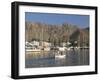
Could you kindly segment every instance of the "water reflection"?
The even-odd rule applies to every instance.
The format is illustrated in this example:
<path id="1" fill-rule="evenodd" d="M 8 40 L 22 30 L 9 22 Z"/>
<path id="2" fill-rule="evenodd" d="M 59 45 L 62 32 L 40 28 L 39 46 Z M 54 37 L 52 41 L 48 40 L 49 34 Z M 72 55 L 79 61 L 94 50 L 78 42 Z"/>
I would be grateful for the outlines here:
<path id="1" fill-rule="evenodd" d="M 42 67 L 48 67 L 63 66 L 70 66 L 85 65 L 89 65 L 89 49 L 79 49 L 81 50 L 77 49 L 79 50 L 72 50 L 63 52 L 64 55 L 66 55 L 61 58 L 57 57 L 56 58 L 57 53 L 56 55 L 57 51 L 52 51 L 54 50 L 47 52 L 43 51 L 39 52 L 26 52 L 25 59 L 25 67 L 27 68 Z"/>

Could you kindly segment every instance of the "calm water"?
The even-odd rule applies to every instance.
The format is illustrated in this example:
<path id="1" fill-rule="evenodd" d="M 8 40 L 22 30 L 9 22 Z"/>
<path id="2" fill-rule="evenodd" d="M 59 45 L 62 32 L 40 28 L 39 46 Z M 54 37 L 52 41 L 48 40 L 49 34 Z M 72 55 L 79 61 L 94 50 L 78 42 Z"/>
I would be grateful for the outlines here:
<path id="1" fill-rule="evenodd" d="M 56 58 L 55 55 L 56 52 L 54 51 L 44 52 L 38 53 L 30 52 L 26 52 L 25 59 L 25 67 L 28 68 L 43 67 L 48 67 L 63 66 L 70 66 L 85 65 L 89 65 L 89 49 L 83 49 L 79 50 L 73 50 L 65 52 L 64 51 L 65 57 L 63 58 Z"/>

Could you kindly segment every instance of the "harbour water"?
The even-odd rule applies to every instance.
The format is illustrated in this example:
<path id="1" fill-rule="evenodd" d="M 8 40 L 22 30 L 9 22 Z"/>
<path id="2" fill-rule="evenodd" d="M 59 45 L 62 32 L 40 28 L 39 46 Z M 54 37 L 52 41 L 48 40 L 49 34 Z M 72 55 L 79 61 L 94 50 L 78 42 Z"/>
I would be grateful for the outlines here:
<path id="1" fill-rule="evenodd" d="M 26 52 L 25 57 L 25 67 L 28 68 L 34 68 L 47 67 L 51 67 L 66 66 L 78 66 L 85 65 L 89 65 L 89 49 L 80 49 L 76 50 L 72 50 L 66 51 L 64 52 L 65 56 L 62 58 L 56 57 L 55 54 L 56 56 L 56 51 L 52 51 L 46 52 L 45 51 L 39 52 Z"/>

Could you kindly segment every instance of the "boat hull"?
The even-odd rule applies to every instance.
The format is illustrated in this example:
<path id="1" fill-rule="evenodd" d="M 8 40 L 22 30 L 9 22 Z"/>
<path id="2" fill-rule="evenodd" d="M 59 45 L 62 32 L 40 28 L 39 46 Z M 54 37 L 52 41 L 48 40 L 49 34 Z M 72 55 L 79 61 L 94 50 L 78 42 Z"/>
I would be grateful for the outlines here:
<path id="1" fill-rule="evenodd" d="M 55 55 L 55 58 L 65 58 L 67 56 L 65 55 Z"/>

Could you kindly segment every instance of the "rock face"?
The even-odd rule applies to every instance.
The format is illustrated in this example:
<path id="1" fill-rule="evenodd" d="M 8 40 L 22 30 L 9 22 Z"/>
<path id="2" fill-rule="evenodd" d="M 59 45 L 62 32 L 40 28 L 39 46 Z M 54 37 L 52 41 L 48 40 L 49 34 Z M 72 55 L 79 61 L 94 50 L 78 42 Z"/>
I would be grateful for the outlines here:
<path id="1" fill-rule="evenodd" d="M 70 42 L 75 43 L 73 42 L 77 41 L 77 46 L 82 46 L 80 47 L 85 46 L 89 46 L 89 31 L 88 31 L 84 29 L 78 29 L 74 32 L 73 33 L 70 37 Z"/>
<path id="2" fill-rule="evenodd" d="M 25 25 L 25 37 L 26 41 L 30 42 L 34 40 L 39 41 L 44 41 L 52 43 L 55 45 L 60 45 L 60 43 L 65 42 L 69 42 L 69 41 L 73 43 L 73 42 L 77 41 L 79 46 L 81 45 L 82 46 L 89 46 L 89 27 L 88 27 L 84 29 L 82 29 L 77 26 L 69 24 L 54 25 L 39 23 L 34 23 L 26 22 Z"/>

